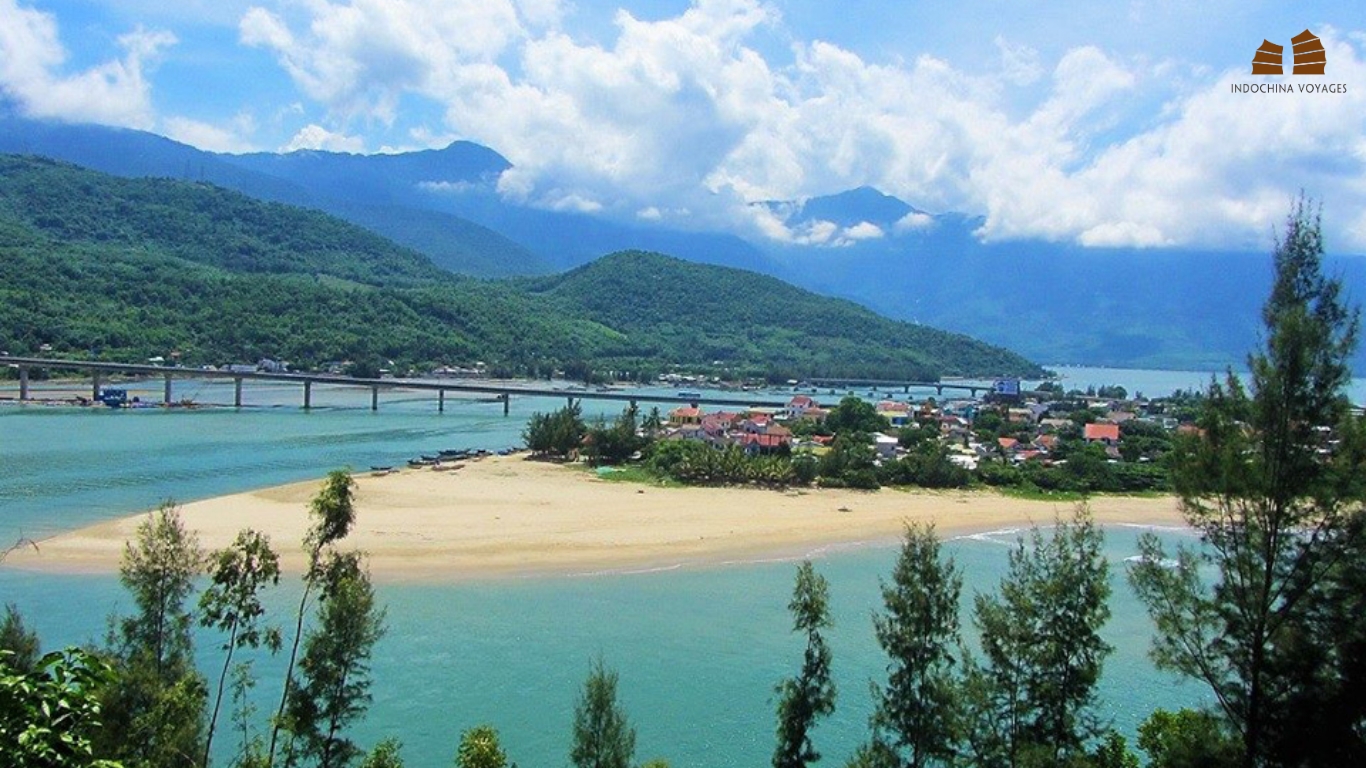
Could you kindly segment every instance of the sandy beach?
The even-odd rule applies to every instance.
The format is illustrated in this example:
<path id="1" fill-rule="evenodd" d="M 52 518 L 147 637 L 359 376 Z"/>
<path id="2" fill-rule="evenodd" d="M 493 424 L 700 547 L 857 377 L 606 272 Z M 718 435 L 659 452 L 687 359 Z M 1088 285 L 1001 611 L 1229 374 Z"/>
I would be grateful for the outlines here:
<path id="1" fill-rule="evenodd" d="M 983 491 L 882 490 L 877 492 L 811 489 L 779 491 L 749 488 L 669 488 L 602 480 L 594 472 L 511 456 L 472 461 L 455 470 L 407 469 L 382 476 L 357 472 L 357 524 L 345 545 L 369 552 L 371 572 L 380 581 L 443 581 L 544 574 L 581 574 L 812 555 L 831 548 L 895 542 L 908 521 L 933 521 L 942 536 L 1021 527 L 1070 515 L 1074 504 L 1009 498 Z M 299 543 L 308 525 L 307 507 L 321 481 L 309 481 L 184 504 L 182 516 L 207 550 L 227 545 L 243 527 L 268 532 L 288 572 L 299 572 L 304 561 Z M 61 572 L 114 572 L 124 545 L 145 515 L 134 515 L 55 536 L 9 556 L 7 566 Z M 1174 498 L 1101 497 L 1089 502 L 1094 516 L 1101 524 L 1181 525 Z"/>

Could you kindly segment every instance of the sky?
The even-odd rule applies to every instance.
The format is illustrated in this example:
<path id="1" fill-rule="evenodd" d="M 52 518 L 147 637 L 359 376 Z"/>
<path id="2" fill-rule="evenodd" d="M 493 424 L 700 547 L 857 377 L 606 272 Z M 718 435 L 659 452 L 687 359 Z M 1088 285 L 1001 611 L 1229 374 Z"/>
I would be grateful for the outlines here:
<path id="1" fill-rule="evenodd" d="M 0 0 L 0 99 L 24 116 L 146 129 L 206 150 L 392 152 L 474 141 L 503 153 L 514 166 L 497 181 L 501 195 L 518 203 L 694 229 L 722 229 L 760 240 L 836 245 L 851 241 L 802 227 L 762 201 L 796 201 L 868 185 L 930 212 L 961 212 L 985 218 L 977 236 L 988 241 L 1034 238 L 1085 246 L 1192 247 L 1264 251 L 1300 191 L 1321 203 L 1330 250 L 1366 254 L 1366 6 L 1352 2 L 969 0 L 953 3 L 898 0 L 648 0 L 610 3 L 547 0 Z M 1285 46 L 1305 28 L 1323 39 L 1326 75 L 1251 76 L 1251 58 L 1264 39 Z M 1241 93 L 1239 84 L 1332 85 L 1335 92 Z M 898 228 L 924 226 L 925 217 L 908 217 Z M 875 226 L 860 237 L 896 236 Z"/>

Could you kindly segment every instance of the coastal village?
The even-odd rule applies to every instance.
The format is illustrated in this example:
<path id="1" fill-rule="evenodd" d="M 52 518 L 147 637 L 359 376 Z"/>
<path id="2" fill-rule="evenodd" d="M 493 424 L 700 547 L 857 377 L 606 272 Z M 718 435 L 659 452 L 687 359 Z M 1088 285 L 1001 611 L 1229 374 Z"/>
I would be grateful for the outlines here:
<path id="1" fill-rule="evenodd" d="M 1017 464 L 1034 461 L 1046 466 L 1066 459 L 1066 443 L 1100 446 L 1109 462 L 1153 462 L 1169 446 L 1170 436 L 1198 431 L 1177 398 L 1150 399 L 1140 396 L 1130 397 L 1120 386 L 1064 393 L 1059 388 L 1022 393 L 1017 380 L 1001 380 L 986 397 L 919 401 L 869 398 L 887 429 L 868 435 L 878 461 L 896 460 L 926 438 L 935 440 L 946 450 L 949 460 L 966 470 L 976 470 L 985 460 Z M 825 424 L 836 404 L 821 401 L 816 394 L 795 393 L 784 408 L 757 408 L 707 411 L 695 404 L 684 404 L 669 411 L 661 438 L 699 441 L 717 448 L 736 446 L 753 455 L 808 451 L 819 456 L 829 451 L 835 435 Z"/>

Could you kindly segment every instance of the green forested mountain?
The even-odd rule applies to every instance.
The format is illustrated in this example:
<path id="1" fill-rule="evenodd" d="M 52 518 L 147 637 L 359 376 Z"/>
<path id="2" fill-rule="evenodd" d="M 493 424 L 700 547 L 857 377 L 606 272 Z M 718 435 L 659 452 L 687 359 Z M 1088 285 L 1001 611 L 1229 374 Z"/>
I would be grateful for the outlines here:
<path id="1" fill-rule="evenodd" d="M 1018 373 L 1041 374 L 1036 367 L 1014 354 L 964 336 L 910 323 L 892 321 L 852 302 L 827 298 L 767 276 L 736 269 L 703 265 L 652 253 L 624 252 L 607 256 L 563 275 L 528 282 L 529 290 L 569 312 L 579 313 L 627 335 L 630 354 L 644 358 L 718 360 L 729 366 L 756 364 L 768 371 L 791 371 L 795 375 L 838 375 L 887 378 Z"/>
<path id="2" fill-rule="evenodd" d="M 734 270 L 694 265 L 656 255 L 620 254 L 558 278 L 515 282 L 483 281 L 451 275 L 417 253 L 325 214 L 259 201 L 202 183 L 116 178 L 45 159 L 0 155 L 0 349 L 23 355 L 50 343 L 55 354 L 134 360 L 176 352 L 184 364 L 224 363 L 276 356 L 306 367 L 330 360 L 394 360 L 404 364 L 486 362 L 520 373 L 577 363 L 597 368 L 657 369 L 670 363 L 697 367 L 719 359 L 734 367 L 796 375 L 906 375 L 1028 373 L 1036 369 L 1021 358 L 962 337 L 881 318 L 848 302 L 825 299 L 768 278 Z"/>

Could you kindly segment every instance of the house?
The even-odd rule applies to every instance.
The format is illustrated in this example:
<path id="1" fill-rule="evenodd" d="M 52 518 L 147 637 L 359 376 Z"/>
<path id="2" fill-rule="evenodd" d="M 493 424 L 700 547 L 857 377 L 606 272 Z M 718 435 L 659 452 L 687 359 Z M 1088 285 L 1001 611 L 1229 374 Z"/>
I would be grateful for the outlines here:
<path id="1" fill-rule="evenodd" d="M 787 418 L 792 419 L 802 418 L 810 409 L 819 407 L 819 404 L 812 398 L 806 395 L 799 394 L 794 396 L 789 402 L 785 410 Z"/>
<path id="2" fill-rule="evenodd" d="M 1120 440 L 1119 424 L 1087 423 L 1084 428 L 1083 437 L 1089 443 L 1099 442 L 1111 447 L 1117 446 Z"/>
<path id="3" fill-rule="evenodd" d="M 703 431 L 710 436 L 720 436 L 733 429 L 739 417 L 738 413 L 726 412 L 705 413 L 699 422 Z"/>
<path id="4" fill-rule="evenodd" d="M 908 403 L 889 400 L 878 402 L 875 408 L 877 413 L 888 420 L 891 425 L 897 427 L 905 426 L 911 422 L 911 411 Z"/>
<path id="5" fill-rule="evenodd" d="M 669 424 L 673 426 L 694 425 L 700 425 L 702 413 L 699 407 L 691 406 L 682 406 L 671 411 L 669 417 Z"/>
<path id="6" fill-rule="evenodd" d="M 1000 449 L 1005 453 L 1009 454 L 1015 452 L 1019 446 L 1019 442 L 1016 438 L 1010 437 L 1001 437 L 997 439 L 997 443 Z"/>
<path id="7" fill-rule="evenodd" d="M 786 448 L 790 448 L 790 435 L 745 433 L 738 438 L 737 443 L 749 455 L 774 453 L 779 452 Z"/>
<path id="8" fill-rule="evenodd" d="M 890 459 L 894 458 L 899 444 L 898 438 L 878 432 L 873 434 L 873 447 L 878 457 L 882 459 Z"/>

